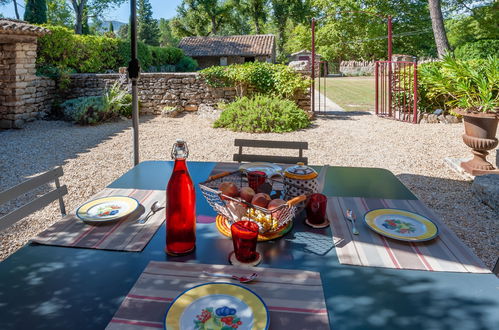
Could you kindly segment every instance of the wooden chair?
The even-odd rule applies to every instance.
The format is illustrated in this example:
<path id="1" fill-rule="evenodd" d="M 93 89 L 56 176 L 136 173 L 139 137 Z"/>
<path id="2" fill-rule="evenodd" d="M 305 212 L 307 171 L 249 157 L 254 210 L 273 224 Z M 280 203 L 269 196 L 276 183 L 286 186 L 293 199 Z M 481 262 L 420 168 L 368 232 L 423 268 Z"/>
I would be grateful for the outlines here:
<path id="1" fill-rule="evenodd" d="M 0 218 L 0 231 L 4 230 L 18 221 L 27 216 L 44 207 L 57 199 L 59 200 L 59 204 L 62 216 L 66 214 L 63 196 L 68 193 L 66 185 L 60 186 L 59 178 L 64 174 L 61 166 L 54 169 L 39 175 L 0 193 L 0 205 L 4 204 L 9 201 L 40 186 L 52 181 L 55 181 L 56 190 L 55 189 L 16 209 Z"/>
<path id="2" fill-rule="evenodd" d="M 280 141 L 258 140 L 235 139 L 235 146 L 239 148 L 239 152 L 233 156 L 233 161 L 244 162 L 253 162 L 258 161 L 290 164 L 294 164 L 301 162 L 308 164 L 308 158 L 303 156 L 303 150 L 308 150 L 308 142 Z M 261 148 L 282 149 L 298 149 L 298 157 L 288 156 L 281 156 L 263 155 L 243 154 L 243 147 Z"/>

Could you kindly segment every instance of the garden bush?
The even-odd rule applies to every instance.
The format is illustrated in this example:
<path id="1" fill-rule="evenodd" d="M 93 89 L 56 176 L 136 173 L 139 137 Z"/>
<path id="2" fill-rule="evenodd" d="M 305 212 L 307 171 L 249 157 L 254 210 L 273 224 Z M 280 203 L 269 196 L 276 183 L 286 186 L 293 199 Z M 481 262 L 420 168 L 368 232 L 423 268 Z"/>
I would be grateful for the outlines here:
<path id="1" fill-rule="evenodd" d="M 60 104 L 65 120 L 71 121 L 83 125 L 91 125 L 106 121 L 122 116 L 130 117 L 132 114 L 132 96 L 125 91 L 121 90 L 119 84 L 115 83 L 111 88 L 107 89 L 103 95 L 99 96 L 81 97 L 69 100 L 66 101 Z"/>
<path id="2" fill-rule="evenodd" d="M 489 57 L 497 56 L 499 53 L 499 40 L 495 39 L 490 40 L 481 40 L 467 43 L 457 48 L 454 53 L 456 57 L 466 60 L 471 59 L 486 59 Z"/>
<path id="3" fill-rule="evenodd" d="M 197 70 L 198 69 L 198 65 L 197 61 L 192 58 L 187 56 L 183 56 L 178 63 L 175 64 L 175 71 L 180 72 L 193 72 Z"/>
<path id="4" fill-rule="evenodd" d="M 257 133 L 264 132 L 275 132 L 280 133 L 293 131 L 305 128 L 310 125 L 310 120 L 307 114 L 294 103 L 293 101 L 274 96 L 262 95 L 255 95 L 251 97 L 246 96 L 238 99 L 230 104 L 224 105 L 224 109 L 219 119 L 213 124 L 216 128 L 220 127 L 227 128 L 234 131 L 253 132 Z"/>
<path id="5" fill-rule="evenodd" d="M 247 94 L 248 90 L 253 90 L 257 93 L 287 98 L 291 98 L 297 93 L 304 92 L 310 85 L 310 79 L 306 78 L 291 68 L 285 65 L 260 62 L 250 62 L 242 64 L 235 64 L 227 66 L 216 66 L 204 69 L 200 72 L 209 86 L 216 87 L 235 87 L 239 97 Z"/>
<path id="6" fill-rule="evenodd" d="M 448 55 L 440 62 L 429 63 L 420 66 L 419 79 L 419 86 L 420 102 L 435 106 L 436 105 L 442 105 L 452 111 L 454 108 L 480 108 L 486 111 L 496 111 L 499 106 L 499 57 L 490 57 L 486 59 L 470 60 L 464 60 Z"/>
<path id="7" fill-rule="evenodd" d="M 77 35 L 66 27 L 45 25 L 52 32 L 39 38 L 39 42 L 37 58 L 37 67 L 49 67 L 65 69 L 80 73 L 103 73 L 109 71 L 118 71 L 119 67 L 127 66 L 131 58 L 130 42 L 105 36 L 85 35 Z M 149 46 L 139 41 L 137 45 L 137 55 L 143 71 L 148 71 L 150 67 L 155 67 L 156 72 L 159 68 L 174 65 L 191 69 L 185 71 L 194 71 L 197 67 L 197 62 L 194 68 L 185 65 L 186 61 L 193 60 L 185 56 L 181 49 L 173 47 L 155 47 Z M 45 70 L 39 70 L 40 73 Z"/>

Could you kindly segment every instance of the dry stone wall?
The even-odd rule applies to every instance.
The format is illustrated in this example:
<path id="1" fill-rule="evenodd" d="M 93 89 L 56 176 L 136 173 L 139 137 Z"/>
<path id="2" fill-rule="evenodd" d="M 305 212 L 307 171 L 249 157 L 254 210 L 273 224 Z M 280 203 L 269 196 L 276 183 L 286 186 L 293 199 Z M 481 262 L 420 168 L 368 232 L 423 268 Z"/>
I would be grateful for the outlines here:
<path id="1" fill-rule="evenodd" d="M 142 73 L 138 82 L 138 86 L 141 114 L 160 114 L 165 107 L 169 107 L 187 111 L 197 111 L 200 105 L 215 105 L 220 102 L 230 102 L 234 100 L 236 96 L 236 92 L 235 88 L 213 88 L 207 85 L 198 73 Z M 114 74 L 76 74 L 71 76 L 71 82 L 70 87 L 65 96 L 67 99 L 76 97 L 101 95 L 105 89 L 111 87 L 116 81 L 120 82 L 121 87 L 130 91 L 130 85 L 126 75 Z M 306 111 L 310 111 L 310 93 L 297 95 L 295 100 L 299 107 Z"/>
<path id="2" fill-rule="evenodd" d="M 36 43 L 30 42 L 19 42 L 15 43 L 0 44 L 0 128 L 19 128 L 23 127 L 26 121 L 31 121 L 44 116 L 46 112 L 50 110 L 55 90 L 55 83 L 49 78 L 35 76 Z"/>

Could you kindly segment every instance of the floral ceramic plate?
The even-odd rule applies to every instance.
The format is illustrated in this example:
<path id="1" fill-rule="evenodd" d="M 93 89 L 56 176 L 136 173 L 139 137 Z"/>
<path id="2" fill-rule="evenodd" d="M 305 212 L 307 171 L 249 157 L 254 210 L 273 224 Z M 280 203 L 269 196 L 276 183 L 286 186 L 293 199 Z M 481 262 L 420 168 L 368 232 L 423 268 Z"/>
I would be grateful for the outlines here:
<path id="1" fill-rule="evenodd" d="M 135 211 L 138 208 L 139 204 L 137 200 L 133 198 L 124 196 L 113 196 L 111 197 L 106 197 L 93 200 L 86 203 L 79 207 L 76 212 L 77 217 L 81 219 L 82 221 L 90 223 L 103 223 L 113 221 L 128 215 Z"/>
<path id="2" fill-rule="evenodd" d="M 166 314 L 165 321 L 165 329 L 170 330 L 232 330 L 236 329 L 243 330 L 257 330 L 268 329 L 269 323 L 269 314 L 265 304 L 260 297 L 250 290 L 239 285 L 228 283 L 206 283 L 192 288 L 182 293 L 172 302 Z"/>
<path id="3" fill-rule="evenodd" d="M 369 211 L 365 214 L 364 219 L 367 225 L 376 232 L 384 236 L 403 241 L 417 242 L 430 240 L 434 238 L 438 235 L 438 228 L 431 220 L 421 215 L 408 211 L 397 209 L 377 209 Z"/>
<path id="4" fill-rule="evenodd" d="M 242 170 L 246 172 L 255 171 L 261 171 L 266 173 L 267 177 L 272 177 L 279 174 L 282 170 L 282 169 L 283 168 L 278 165 L 272 163 L 266 162 L 253 162 L 255 163 L 251 163 L 241 164 L 239 168 L 241 170 Z"/>

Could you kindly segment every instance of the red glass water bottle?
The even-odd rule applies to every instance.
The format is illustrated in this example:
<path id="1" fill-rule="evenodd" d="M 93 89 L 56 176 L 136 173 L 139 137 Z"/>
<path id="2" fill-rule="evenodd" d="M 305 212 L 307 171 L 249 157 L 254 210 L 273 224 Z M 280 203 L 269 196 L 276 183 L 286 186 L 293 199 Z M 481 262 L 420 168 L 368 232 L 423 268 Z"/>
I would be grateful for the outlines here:
<path id="1" fill-rule="evenodd" d="M 182 140 L 177 140 L 173 146 L 171 155 L 175 162 L 173 172 L 167 186 L 166 229 L 166 252 L 170 255 L 180 255 L 187 254 L 194 250 L 195 246 L 195 226 L 196 222 L 195 209 L 195 189 L 187 168 L 186 159 L 188 156 L 188 150 L 186 142 Z"/>

